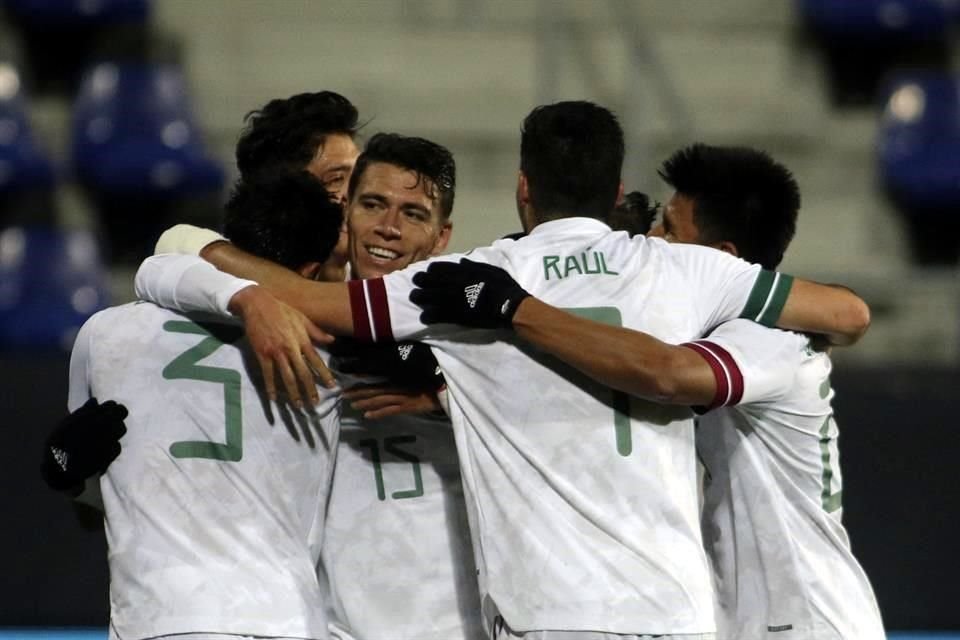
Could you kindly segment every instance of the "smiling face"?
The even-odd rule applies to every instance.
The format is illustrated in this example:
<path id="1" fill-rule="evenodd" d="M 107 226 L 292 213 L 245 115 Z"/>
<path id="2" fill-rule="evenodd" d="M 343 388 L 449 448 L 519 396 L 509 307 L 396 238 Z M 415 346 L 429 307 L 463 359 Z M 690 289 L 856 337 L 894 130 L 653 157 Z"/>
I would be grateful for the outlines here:
<path id="1" fill-rule="evenodd" d="M 412 263 L 440 253 L 447 247 L 452 224 L 444 219 L 438 198 L 430 181 L 420 178 L 417 173 L 389 163 L 373 162 L 365 168 L 346 210 L 350 241 L 350 257 L 353 278 L 375 278 L 405 267 Z"/>

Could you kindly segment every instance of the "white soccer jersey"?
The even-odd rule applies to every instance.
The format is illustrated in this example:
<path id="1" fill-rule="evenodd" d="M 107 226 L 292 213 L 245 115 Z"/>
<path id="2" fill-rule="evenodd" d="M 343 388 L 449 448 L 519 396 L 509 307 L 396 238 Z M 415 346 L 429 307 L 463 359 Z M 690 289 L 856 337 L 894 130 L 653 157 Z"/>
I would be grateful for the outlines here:
<path id="1" fill-rule="evenodd" d="M 108 309 L 93 316 L 80 330 L 71 360 L 69 409 L 75 409 L 91 396 L 119 401 L 130 410 L 121 453 L 101 480 L 110 568 L 111 634 L 125 640 L 186 633 L 208 633 L 320 639 L 329 637 L 315 570 L 322 536 L 323 516 L 337 436 L 339 406 L 332 391 L 312 413 L 291 413 L 269 402 L 255 384 L 260 371 L 239 326 L 210 324 L 142 302 Z"/>
<path id="2" fill-rule="evenodd" d="M 324 534 L 321 588 L 325 588 L 323 601 L 330 609 L 332 635 L 336 638 L 364 640 L 403 639 L 469 640 L 482 634 L 476 578 L 453 434 L 449 420 L 404 415 L 368 422 L 348 410 L 343 419 L 343 439 L 339 445 Z M 249 283 L 216 271 L 211 265 L 194 256 L 165 255 L 148 259 L 137 273 L 137 292 L 143 296 L 181 310 L 198 310 L 229 315 L 226 308 L 230 295 Z M 340 375 L 348 385 L 352 378 Z"/>
<path id="3" fill-rule="evenodd" d="M 704 541 L 714 568 L 718 603 L 718 639 L 745 640 L 883 640 L 885 636 L 878 607 L 868 579 L 851 552 L 849 541 L 841 522 L 841 480 L 837 444 L 838 432 L 831 405 L 830 360 L 826 354 L 813 351 L 804 335 L 768 329 L 746 321 L 735 321 L 719 326 L 709 337 L 692 345 L 714 366 L 720 377 L 730 380 L 730 393 L 717 404 L 741 404 L 715 410 L 700 418 L 696 444 L 706 469 L 703 523 Z"/>
<path id="4" fill-rule="evenodd" d="M 335 636 L 342 635 L 360 640 L 478 640 L 484 637 L 480 621 L 478 588 L 453 433 L 449 420 L 424 416 L 398 416 L 369 421 L 346 406 L 341 421 L 341 436 L 329 505 L 322 556 L 331 587 Z"/>
<path id="5" fill-rule="evenodd" d="M 377 339 L 423 339 L 433 347 L 447 380 L 486 621 L 498 612 L 515 632 L 534 630 L 584 630 L 628 634 L 707 634 L 715 629 L 710 576 L 701 540 L 697 499 L 693 425 L 690 410 L 627 399 L 520 342 L 508 331 L 470 331 L 447 325 L 426 327 L 419 322 L 420 309 L 408 301 L 412 276 L 424 268 L 422 263 L 381 279 L 350 283 L 356 336 Z M 470 253 L 470 258 L 504 267 L 528 291 L 546 302 L 601 321 L 643 331 L 676 344 L 702 335 L 712 327 L 745 312 L 774 321 L 787 295 L 790 280 L 739 260 L 713 250 L 614 233 L 600 221 L 572 217 L 542 224 L 520 241 L 501 241 Z"/>

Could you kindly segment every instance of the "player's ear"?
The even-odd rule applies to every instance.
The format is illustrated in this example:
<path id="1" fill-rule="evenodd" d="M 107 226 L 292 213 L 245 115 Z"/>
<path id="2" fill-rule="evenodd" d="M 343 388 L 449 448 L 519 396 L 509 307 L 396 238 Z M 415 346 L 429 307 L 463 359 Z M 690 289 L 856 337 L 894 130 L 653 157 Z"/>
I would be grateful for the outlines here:
<path id="1" fill-rule="evenodd" d="M 323 271 L 323 263 L 319 262 L 308 262 L 298 267 L 297 272 L 302 276 L 311 280 L 317 280 L 321 278 Z"/>
<path id="2" fill-rule="evenodd" d="M 710 245 L 714 248 L 727 253 L 735 257 L 740 257 L 736 246 L 733 242 L 727 241 L 721 241 Z"/>
<path id="3" fill-rule="evenodd" d="M 518 180 L 516 192 L 516 199 L 518 211 L 522 211 L 525 207 L 529 205 L 530 198 L 529 191 L 528 181 L 523 171 L 518 171 Z"/>
<path id="4" fill-rule="evenodd" d="M 430 255 L 439 255 L 445 251 L 450 239 L 452 231 L 452 222 L 448 220 L 443 222 L 440 231 Z"/>
<path id="5" fill-rule="evenodd" d="M 623 203 L 625 190 L 624 184 L 621 179 L 619 184 L 618 191 L 615 203 L 615 206 L 618 206 Z"/>

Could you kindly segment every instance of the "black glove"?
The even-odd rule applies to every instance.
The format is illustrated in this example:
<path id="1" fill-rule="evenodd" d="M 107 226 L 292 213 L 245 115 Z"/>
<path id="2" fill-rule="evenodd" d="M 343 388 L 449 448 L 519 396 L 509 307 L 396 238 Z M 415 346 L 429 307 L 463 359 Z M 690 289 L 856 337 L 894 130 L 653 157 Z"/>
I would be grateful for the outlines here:
<path id="1" fill-rule="evenodd" d="M 338 338 L 329 348 L 331 354 L 336 358 L 333 364 L 334 368 L 343 373 L 384 377 L 397 386 L 407 388 L 435 392 L 445 387 L 445 381 L 438 364 L 430 348 L 422 343 L 410 342 L 391 344 L 375 344 L 363 343 L 347 338 Z"/>
<path id="2" fill-rule="evenodd" d="M 53 490 L 62 491 L 81 488 L 87 478 L 103 473 L 121 451 L 119 440 L 127 432 L 123 421 L 128 414 L 126 407 L 111 400 L 99 405 L 95 398 L 91 398 L 81 407 L 61 420 L 46 440 L 42 464 L 42 474 L 45 481 Z"/>
<path id="3" fill-rule="evenodd" d="M 530 295 L 504 270 L 495 266 L 462 258 L 459 264 L 448 262 L 434 262 L 413 277 L 413 282 L 418 288 L 411 291 L 410 300 L 424 310 L 419 319 L 425 324 L 449 323 L 478 328 L 511 328 L 513 316 L 522 300 Z"/>

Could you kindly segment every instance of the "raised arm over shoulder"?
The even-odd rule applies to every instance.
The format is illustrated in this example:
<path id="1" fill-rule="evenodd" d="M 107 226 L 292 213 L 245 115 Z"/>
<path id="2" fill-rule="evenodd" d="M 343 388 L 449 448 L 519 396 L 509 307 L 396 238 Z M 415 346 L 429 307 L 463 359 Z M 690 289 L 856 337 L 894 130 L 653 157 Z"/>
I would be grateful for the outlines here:
<path id="1" fill-rule="evenodd" d="M 239 277 L 255 281 L 280 300 L 301 312 L 319 327 L 336 335 L 352 335 L 353 327 L 348 287 L 346 283 L 329 283 L 309 280 L 283 267 L 245 252 L 226 242 L 216 242 L 205 246 L 200 256 L 218 269 Z"/>
<path id="2" fill-rule="evenodd" d="M 849 289 L 839 285 L 827 285 L 797 278 L 794 282 L 776 325 L 781 328 L 825 335 L 831 344 L 839 346 L 853 345 L 868 331 L 870 323 L 870 309 L 866 302 Z"/>

